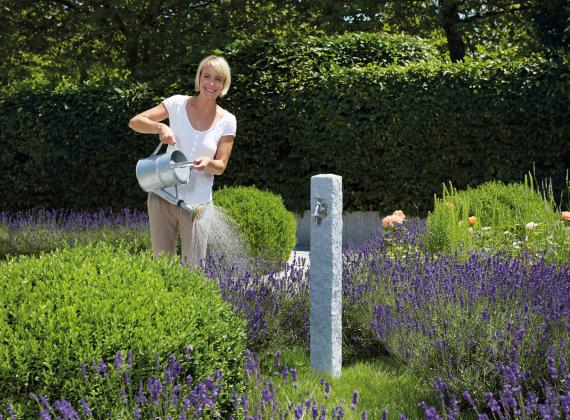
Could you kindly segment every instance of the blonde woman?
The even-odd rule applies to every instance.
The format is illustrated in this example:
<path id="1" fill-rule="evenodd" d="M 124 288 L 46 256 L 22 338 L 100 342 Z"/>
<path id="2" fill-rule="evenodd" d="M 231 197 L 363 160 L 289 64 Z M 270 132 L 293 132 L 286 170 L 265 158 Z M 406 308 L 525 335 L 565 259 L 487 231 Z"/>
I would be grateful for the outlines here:
<path id="1" fill-rule="evenodd" d="M 178 186 L 178 194 L 187 204 L 193 207 L 211 202 L 214 176 L 223 174 L 227 166 L 235 138 L 237 124 L 235 116 L 217 104 L 217 98 L 223 96 L 227 93 L 231 83 L 230 67 L 224 58 L 212 55 L 205 58 L 199 64 L 195 78 L 195 96 L 175 95 L 167 98 L 156 106 L 137 115 L 130 120 L 129 127 L 139 133 L 158 134 L 161 142 L 167 143 L 169 151 L 175 148 L 183 153 L 194 164 L 188 184 Z M 152 193 L 149 193 L 147 202 L 153 255 L 164 253 L 176 255 L 176 235 L 180 234 L 182 263 L 194 266 L 206 255 L 206 239 L 192 235 L 192 215 Z M 169 119 L 169 125 L 163 124 L 164 119 Z"/>

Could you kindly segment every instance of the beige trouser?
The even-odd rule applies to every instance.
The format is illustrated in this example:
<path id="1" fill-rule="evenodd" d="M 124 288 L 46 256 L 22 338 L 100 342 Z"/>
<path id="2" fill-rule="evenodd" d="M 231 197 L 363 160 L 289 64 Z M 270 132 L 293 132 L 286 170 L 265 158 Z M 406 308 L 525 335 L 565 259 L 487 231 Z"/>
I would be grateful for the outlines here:
<path id="1" fill-rule="evenodd" d="M 176 242 L 178 233 L 180 234 L 181 244 L 181 262 L 185 265 L 192 267 L 198 266 L 201 259 L 206 258 L 207 238 L 203 235 L 198 235 L 193 230 L 193 224 L 191 214 L 177 206 L 166 201 L 155 194 L 149 192 L 147 202 L 153 255 L 157 256 L 161 254 L 176 255 Z"/>

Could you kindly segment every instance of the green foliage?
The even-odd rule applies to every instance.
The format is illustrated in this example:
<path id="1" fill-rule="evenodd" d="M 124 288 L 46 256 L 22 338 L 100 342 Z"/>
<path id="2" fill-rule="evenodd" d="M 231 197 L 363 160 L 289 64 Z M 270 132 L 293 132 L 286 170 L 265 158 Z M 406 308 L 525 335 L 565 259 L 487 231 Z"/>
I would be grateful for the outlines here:
<path id="1" fill-rule="evenodd" d="M 289 346 L 279 351 L 279 358 L 274 354 L 263 353 L 258 356 L 259 369 L 247 375 L 247 379 L 250 399 L 249 408 L 250 415 L 255 406 L 262 406 L 262 394 L 270 380 L 277 396 L 275 403 L 283 413 L 292 413 L 287 418 L 293 418 L 291 404 L 296 409 L 298 403 L 304 403 L 308 397 L 321 411 L 323 404 L 327 415 L 337 410 L 339 406 L 343 407 L 345 415 L 340 418 L 355 420 L 363 418 L 362 412 L 366 411 L 368 419 L 381 419 L 384 411 L 387 410 L 387 419 L 399 419 L 398 413 L 406 414 L 410 418 L 422 418 L 422 413 L 417 404 L 418 401 L 429 401 L 433 399 L 429 385 L 424 383 L 410 370 L 390 357 L 385 356 L 366 361 L 362 360 L 355 363 L 343 363 L 342 376 L 334 379 L 328 372 L 317 371 L 311 367 L 309 351 L 304 347 Z M 358 393 L 358 404 L 351 404 L 356 389 Z M 292 380 L 291 369 L 296 369 L 296 380 Z M 306 410 L 303 418 L 310 417 L 311 411 Z M 282 374 L 286 367 L 289 374 Z M 247 414 L 242 411 L 240 406 L 240 415 Z"/>
<path id="2" fill-rule="evenodd" d="M 162 362 L 172 354 L 182 363 L 183 372 L 200 381 L 218 367 L 224 374 L 224 389 L 220 408 L 229 408 L 233 387 L 241 387 L 245 338 L 244 322 L 236 318 L 220 296 L 216 283 L 205 281 L 199 274 L 183 269 L 170 258 L 154 259 L 147 253 L 136 254 L 102 244 L 95 246 L 77 247 L 35 257 L 22 257 L 0 264 L 0 368 L 0 394 L 3 402 L 14 401 L 20 404 L 26 419 L 38 414 L 32 406 L 29 392 L 45 395 L 53 401 L 56 396 L 76 403 L 81 395 L 97 410 L 96 418 L 106 416 L 105 394 L 119 395 L 119 389 L 93 388 L 82 379 L 79 369 L 81 362 L 92 363 L 101 360 L 111 364 L 118 351 L 131 351 L 133 355 L 132 383 L 136 384 L 154 373 L 152 355 L 156 352 Z M 188 344 L 195 349 L 190 359 L 185 359 Z"/>
<path id="3" fill-rule="evenodd" d="M 476 63 L 452 64 L 414 63 L 404 66 L 356 65 L 350 68 L 335 66 L 313 69 L 307 74 L 297 75 L 294 69 L 274 57 L 275 68 L 266 67 L 258 72 L 254 69 L 236 82 L 235 93 L 227 100 L 240 118 L 240 141 L 233 154 L 228 183 L 239 184 L 255 183 L 262 188 L 281 193 L 288 208 L 298 211 L 305 210 L 309 197 L 307 180 L 316 173 L 334 173 L 343 176 L 345 210 L 389 210 L 400 207 L 407 213 L 425 215 L 431 206 L 432 197 L 446 180 L 451 179 L 460 188 L 494 179 L 510 182 L 520 179 L 535 163 L 539 177 L 561 180 L 570 159 L 565 139 L 570 123 L 570 115 L 565 104 L 570 78 L 569 67 L 546 63 Z"/>
<path id="4" fill-rule="evenodd" d="M 478 187 L 458 192 L 452 185 L 448 187 L 444 186 L 442 198 L 435 197 L 434 209 L 427 218 L 426 248 L 433 252 L 469 252 L 473 250 L 482 250 L 492 252 L 504 251 L 513 252 L 518 255 L 528 251 L 539 254 L 543 253 L 547 259 L 565 263 L 570 255 L 570 241 L 569 228 L 555 210 L 553 200 L 545 197 L 535 190 L 532 177 L 528 175 L 524 184 L 516 183 L 506 185 L 495 181 L 485 183 Z"/>
<path id="5" fill-rule="evenodd" d="M 214 203 L 225 210 L 235 221 L 249 242 L 253 256 L 262 256 L 268 259 L 286 261 L 296 243 L 296 222 L 294 216 L 285 207 L 281 197 L 268 191 L 262 191 L 253 187 L 228 187 L 215 191 L 213 198 Z"/>
<path id="6" fill-rule="evenodd" d="M 10 256 L 35 255 L 63 248 L 104 242 L 112 246 L 121 247 L 132 252 L 136 252 L 151 249 L 150 236 L 147 217 L 143 218 L 136 212 L 125 211 L 121 214 L 102 210 L 95 214 L 84 213 L 70 213 L 63 210 L 49 212 L 32 210 L 27 212 L 18 212 L 14 214 L 4 213 L 0 214 L 0 260 Z"/>
<path id="7" fill-rule="evenodd" d="M 270 44 L 265 40 L 237 43 L 227 53 L 236 80 L 222 105 L 238 117 L 238 136 L 227 171 L 216 180 L 217 186 L 254 185 L 281 195 L 288 209 L 303 212 L 309 201 L 309 177 L 319 173 L 333 173 L 343 176 L 345 209 L 387 212 L 399 207 L 409 214 L 425 215 L 442 183 L 451 180 L 457 188 L 474 187 L 492 179 L 508 182 L 518 181 L 535 165 L 540 179 L 563 180 L 570 158 L 566 140 L 570 125 L 570 108 L 566 107 L 570 81 L 568 62 L 468 62 L 460 64 L 422 62 L 433 50 L 423 41 L 408 37 L 389 37 L 356 34 L 329 38 L 307 38 L 307 47 L 300 42 Z M 90 210 L 102 208 L 144 208 L 146 194 L 138 186 L 134 172 L 137 160 L 149 155 L 158 139 L 133 133 L 127 126 L 128 119 L 173 93 L 192 92 L 191 78 L 161 83 L 161 87 L 134 86 L 127 89 L 69 88 L 56 92 L 25 92 L 5 97 L 0 104 L 0 142 L 6 152 L 0 157 L 0 192 L 5 210 L 58 207 L 64 202 L 71 208 Z M 562 188 L 561 182 L 554 185 L 556 195 Z"/>

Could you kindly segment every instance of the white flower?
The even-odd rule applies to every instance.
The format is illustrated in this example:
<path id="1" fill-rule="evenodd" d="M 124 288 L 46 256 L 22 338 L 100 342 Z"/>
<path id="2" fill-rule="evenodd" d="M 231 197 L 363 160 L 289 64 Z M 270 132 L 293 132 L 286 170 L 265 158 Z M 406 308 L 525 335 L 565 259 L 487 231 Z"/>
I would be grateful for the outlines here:
<path id="1" fill-rule="evenodd" d="M 527 230 L 531 230 L 535 229 L 538 225 L 539 224 L 532 222 L 530 222 L 526 224 L 525 227 Z"/>

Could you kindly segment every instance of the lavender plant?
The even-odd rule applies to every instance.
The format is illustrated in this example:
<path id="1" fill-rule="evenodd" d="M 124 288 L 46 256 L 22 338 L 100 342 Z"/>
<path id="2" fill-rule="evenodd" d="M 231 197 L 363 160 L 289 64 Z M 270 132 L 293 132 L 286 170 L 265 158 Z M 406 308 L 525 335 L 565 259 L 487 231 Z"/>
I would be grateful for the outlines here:
<path id="1" fill-rule="evenodd" d="M 133 251 L 151 248 L 148 230 L 148 217 L 146 213 L 137 210 L 125 209 L 118 211 L 107 209 L 95 212 L 75 211 L 64 209 L 40 209 L 14 213 L 0 212 L 0 257 L 23 255 L 34 255 L 59 248 L 101 242 L 124 246 Z"/>
<path id="2" fill-rule="evenodd" d="M 407 364 L 426 380 L 431 382 L 437 377 L 444 378 L 456 396 L 465 389 L 480 397 L 486 392 L 494 392 L 501 387 L 501 372 L 498 366 L 509 366 L 516 363 L 529 374 L 525 385 L 538 394 L 544 379 L 550 377 L 542 362 L 549 354 L 566 372 L 570 351 L 567 345 L 570 332 L 570 266 L 560 267 L 530 257 L 520 260 L 507 255 L 486 256 L 474 254 L 464 264 L 453 257 L 416 253 L 401 261 L 396 261 L 386 258 L 377 273 L 386 273 L 372 280 L 371 286 L 378 290 L 372 325 L 379 338 L 385 343 L 392 354 Z M 554 389 L 561 390 L 561 384 L 553 385 Z"/>
<path id="3" fill-rule="evenodd" d="M 332 419 L 339 420 L 343 418 L 357 419 L 368 419 L 367 410 L 360 409 L 358 389 L 353 392 L 350 405 L 344 401 L 329 401 L 331 386 L 325 379 L 321 378 L 318 388 L 310 390 L 300 388 L 296 368 L 281 364 L 281 352 L 277 351 L 271 365 L 267 370 L 262 368 L 258 355 L 250 351 L 246 351 L 247 362 L 245 368 L 248 390 L 245 394 L 234 393 L 234 408 L 235 418 L 243 418 L 249 420 L 274 419 Z M 268 369 L 269 374 L 265 373 Z"/>
<path id="4" fill-rule="evenodd" d="M 460 414 L 475 414 L 479 420 L 487 420 L 491 418 L 524 420 L 531 419 L 561 419 L 570 417 L 570 373 L 563 377 L 557 378 L 561 373 L 555 366 L 553 359 L 549 357 L 547 362 L 550 376 L 549 380 L 542 383 L 540 394 L 528 389 L 525 382 L 528 378 L 527 373 L 521 371 L 516 363 L 511 366 L 498 366 L 502 377 L 502 387 L 497 393 L 489 392 L 484 393 L 485 400 L 479 406 L 469 391 L 465 390 L 460 397 L 448 390 L 447 384 L 440 379 L 436 379 L 434 387 L 439 396 L 439 412 L 435 406 L 431 406 L 423 401 L 419 403 L 419 407 L 424 411 L 426 419 L 430 420 L 447 419 L 451 420 L 460 418 Z M 566 384 L 562 389 L 554 387 L 550 381 L 559 379 Z M 460 412 L 461 405 L 467 408 Z"/>
<path id="5" fill-rule="evenodd" d="M 103 418 L 139 419 L 154 418 L 168 419 L 207 418 L 222 418 L 222 413 L 217 402 L 222 390 L 223 375 L 221 370 L 215 370 L 212 375 L 200 381 L 195 380 L 190 373 L 185 374 L 184 366 L 192 357 L 192 346 L 188 346 L 184 360 L 178 361 L 172 353 L 164 364 L 160 364 L 158 354 L 155 353 L 154 372 L 144 379 L 136 380 L 136 373 L 133 369 L 133 353 L 127 352 L 126 359 L 122 352 L 118 352 L 112 364 L 107 364 L 101 360 L 81 364 L 81 373 L 89 389 L 105 389 L 105 400 L 98 399 L 89 394 L 74 401 L 59 399 L 52 403 L 44 396 L 31 393 L 30 397 L 36 402 L 40 418 L 45 420 L 58 419 Z"/>

